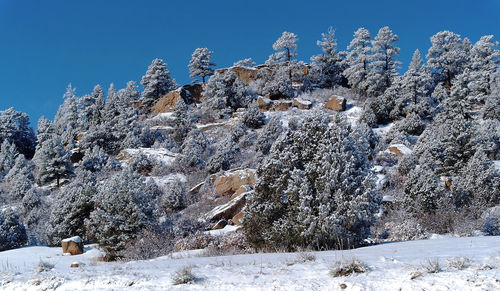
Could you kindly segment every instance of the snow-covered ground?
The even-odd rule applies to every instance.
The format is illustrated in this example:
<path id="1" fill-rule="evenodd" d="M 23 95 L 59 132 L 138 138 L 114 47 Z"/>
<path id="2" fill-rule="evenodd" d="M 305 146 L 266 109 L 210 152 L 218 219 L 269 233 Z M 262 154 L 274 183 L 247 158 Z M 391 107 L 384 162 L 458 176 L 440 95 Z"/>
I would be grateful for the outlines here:
<path id="1" fill-rule="evenodd" d="M 215 257 L 199 257 L 201 251 L 191 251 L 144 261 L 106 263 L 95 260 L 100 253 L 96 250 L 88 250 L 84 255 L 70 256 L 62 256 L 59 248 L 29 247 L 0 253 L 0 289 L 7 290 L 108 290 L 159 290 L 182 289 L 207 290 L 341 290 L 341 284 L 347 290 L 500 290 L 500 237 L 474 237 L 468 238 L 440 237 L 436 239 L 394 243 L 389 243 L 346 251 L 336 251 L 314 252 L 315 260 L 303 260 L 305 256 L 295 253 L 277 253 L 242 255 Z M 334 278 L 329 275 L 329 268 L 340 260 L 348 260 L 354 257 L 367 264 L 369 270 L 366 273 Z M 191 266 L 196 279 L 194 283 L 176 286 L 172 285 L 171 277 L 180 267 Z M 53 264 L 54 269 L 38 273 L 37 266 L 41 260 Z M 425 271 L 430 262 L 438 262 L 442 269 L 434 274 Z M 458 270 L 448 264 L 451 262 L 458 262 L 459 256 L 466 263 L 463 270 Z M 81 266 L 77 268 L 69 268 L 74 261 L 80 262 Z"/>

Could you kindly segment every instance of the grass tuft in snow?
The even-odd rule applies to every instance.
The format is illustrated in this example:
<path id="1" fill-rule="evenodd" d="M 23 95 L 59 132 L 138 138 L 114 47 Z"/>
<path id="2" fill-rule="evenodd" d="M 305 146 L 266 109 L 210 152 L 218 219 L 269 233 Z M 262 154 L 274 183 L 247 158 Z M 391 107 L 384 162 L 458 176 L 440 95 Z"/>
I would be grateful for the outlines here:
<path id="1" fill-rule="evenodd" d="M 299 252 L 294 258 L 286 261 L 286 265 L 290 266 L 295 264 L 297 263 L 301 263 L 312 262 L 316 261 L 316 257 L 314 253 L 306 252 Z"/>
<path id="2" fill-rule="evenodd" d="M 437 273 L 441 271 L 442 271 L 441 265 L 438 258 L 432 258 L 434 259 L 429 259 L 425 261 L 425 262 L 421 264 L 422 269 L 427 273 Z"/>
<path id="3" fill-rule="evenodd" d="M 184 266 L 175 272 L 172 276 L 172 281 L 173 285 L 187 284 L 190 283 L 194 282 L 196 280 L 196 276 L 192 273 L 192 267 L 190 266 Z"/>
<path id="4" fill-rule="evenodd" d="M 52 270 L 55 266 L 55 265 L 51 263 L 46 261 L 40 260 L 40 261 L 37 266 L 36 270 L 40 273 L 42 272 L 46 272 Z"/>
<path id="5" fill-rule="evenodd" d="M 335 262 L 330 268 L 329 270 L 329 274 L 333 277 L 349 276 L 350 275 L 356 273 L 364 273 L 368 271 L 368 268 L 366 264 L 356 258 L 352 258 L 352 260 L 351 261 L 343 260 Z"/>
<path id="6" fill-rule="evenodd" d="M 471 265 L 471 261 L 469 258 L 465 257 L 453 257 L 455 258 L 450 258 L 448 261 L 448 268 L 450 269 L 459 270 L 463 270 L 467 268 Z"/>

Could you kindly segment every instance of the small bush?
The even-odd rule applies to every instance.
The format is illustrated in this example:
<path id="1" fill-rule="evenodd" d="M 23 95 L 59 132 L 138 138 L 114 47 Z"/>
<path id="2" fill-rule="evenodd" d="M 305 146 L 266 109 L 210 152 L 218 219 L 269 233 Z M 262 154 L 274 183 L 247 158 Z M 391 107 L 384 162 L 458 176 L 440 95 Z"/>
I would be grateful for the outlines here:
<path id="1" fill-rule="evenodd" d="M 355 273 L 364 273 L 368 271 L 368 267 L 364 263 L 359 260 L 355 258 L 354 258 L 350 261 L 348 261 L 344 260 L 335 262 L 330 268 L 329 273 L 332 277 L 335 277 L 348 276 Z"/>
<path id="2" fill-rule="evenodd" d="M 196 278 L 192 272 L 192 267 L 190 266 L 184 266 L 175 272 L 172 276 L 172 281 L 173 285 L 187 284 L 193 282 L 197 279 Z"/>
<path id="3" fill-rule="evenodd" d="M 265 123 L 265 115 L 261 112 L 259 110 L 257 104 L 253 104 L 242 114 L 241 119 L 242 117 L 242 122 L 245 126 L 249 128 L 256 129 L 261 127 L 266 124 Z"/>
<path id="4" fill-rule="evenodd" d="M 438 258 L 433 258 L 435 259 L 429 259 L 424 263 L 421 266 L 424 271 L 428 273 L 437 273 L 441 271 L 442 271 L 442 269 Z"/>
<path id="5" fill-rule="evenodd" d="M 36 271 L 40 273 L 42 272 L 46 272 L 52 270 L 55 266 L 55 265 L 51 263 L 46 261 L 40 260 L 39 265 L 38 263 Z"/>
<path id="6" fill-rule="evenodd" d="M 472 261 L 468 258 L 464 257 L 458 257 L 456 258 L 450 258 L 448 261 L 448 268 L 458 270 L 462 270 L 470 266 L 471 262 Z"/>
<path id="7" fill-rule="evenodd" d="M 312 262 L 316 260 L 316 257 L 314 253 L 304 252 L 299 252 L 296 256 L 296 257 L 295 261 L 298 262 Z"/>

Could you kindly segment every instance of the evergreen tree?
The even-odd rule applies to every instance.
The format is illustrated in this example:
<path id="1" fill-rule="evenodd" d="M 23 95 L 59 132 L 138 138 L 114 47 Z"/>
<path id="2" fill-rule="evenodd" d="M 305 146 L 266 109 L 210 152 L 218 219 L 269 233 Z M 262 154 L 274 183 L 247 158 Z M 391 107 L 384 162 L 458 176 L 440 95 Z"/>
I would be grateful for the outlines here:
<path id="1" fill-rule="evenodd" d="M 245 219 L 243 223 L 243 229 L 248 241 L 256 248 L 285 248 L 291 250 L 303 247 L 321 248 L 348 247 L 357 246 L 368 235 L 369 227 L 373 221 L 373 214 L 378 210 L 379 198 L 375 192 L 369 163 L 364 154 L 360 154 L 358 145 L 351 137 L 351 128 L 345 121 L 339 120 L 329 127 L 329 116 L 316 113 L 313 117 L 309 117 L 295 130 L 289 130 L 278 139 L 272 149 L 269 158 L 259 168 L 257 172 L 259 177 L 254 194 L 249 196 L 249 200 L 245 209 Z"/>
<path id="2" fill-rule="evenodd" d="M 500 51 L 494 47 L 498 46 L 498 41 L 493 41 L 493 35 L 488 35 L 486 36 L 482 36 L 480 40 L 473 45 L 470 55 L 470 74 L 468 77 L 469 81 L 467 85 L 470 91 L 470 95 L 475 96 L 481 96 L 490 95 L 492 92 L 490 85 L 492 76 L 498 68 L 498 64 L 500 63 Z"/>
<path id="3" fill-rule="evenodd" d="M 140 84 L 144 86 L 144 90 L 142 94 L 143 98 L 141 105 L 144 108 L 148 108 L 152 106 L 157 100 L 170 91 L 176 89 L 177 85 L 175 81 L 170 76 L 170 72 L 167 68 L 167 66 L 162 59 L 154 59 L 152 63 L 148 68 L 146 74 L 142 78 Z"/>
<path id="4" fill-rule="evenodd" d="M 345 68 L 342 62 L 342 52 L 337 52 L 337 41 L 335 38 L 335 30 L 330 26 L 327 33 L 322 33 L 322 40 L 317 40 L 317 45 L 322 48 L 322 54 L 316 55 L 311 58 L 313 70 L 317 70 L 319 76 L 315 77 L 315 81 L 321 88 L 329 88 L 342 83 L 342 74 Z"/>
<path id="5" fill-rule="evenodd" d="M 73 171 L 72 165 L 69 161 L 69 152 L 64 149 L 61 139 L 58 135 L 53 135 L 52 137 L 46 140 L 35 154 L 34 159 L 37 169 L 37 180 L 40 184 L 44 184 L 53 180 L 55 180 L 58 188 L 60 185 L 60 180 L 68 177 L 72 175 Z"/>
<path id="6" fill-rule="evenodd" d="M 402 86 L 404 98 L 416 106 L 419 102 L 421 98 L 425 98 L 429 93 L 431 87 L 432 81 L 430 73 L 423 63 L 419 50 L 417 49 L 414 53 L 410 64 L 408 69 L 402 77 Z"/>
<path id="7" fill-rule="evenodd" d="M 75 89 L 69 84 L 64 95 L 63 96 L 64 100 L 63 104 L 59 107 L 54 120 L 54 126 L 58 135 L 60 135 L 62 142 L 64 146 L 71 149 L 76 147 L 75 140 L 76 136 L 81 133 L 80 123 L 79 120 L 78 99 L 75 94 Z"/>
<path id="8" fill-rule="evenodd" d="M 17 111 L 12 108 L 0 112 L 0 144 L 6 140 L 15 145 L 18 151 L 28 158 L 32 158 L 35 148 L 35 136 L 33 130 L 30 126 L 29 118 L 27 114 Z"/>
<path id="9" fill-rule="evenodd" d="M 372 50 L 371 45 L 371 37 L 369 31 L 364 28 L 360 28 L 354 33 L 354 37 L 349 46 L 345 61 L 348 67 L 344 70 L 344 74 L 348 81 L 348 82 L 351 87 L 360 91 L 366 96 L 368 87 L 367 77 L 369 74 L 369 63 L 371 58 L 370 54 Z"/>
<path id="10" fill-rule="evenodd" d="M 369 86 L 368 93 L 379 95 L 392 85 L 394 77 L 398 75 L 397 70 L 401 63 L 395 59 L 400 51 L 399 47 L 395 46 L 395 42 L 399 41 L 399 37 L 393 33 L 391 29 L 387 26 L 380 29 L 372 42 L 372 49 L 370 66 L 368 78 Z"/>
<path id="11" fill-rule="evenodd" d="M 4 140 L 0 147 L 0 177 L 2 177 L 6 175 L 11 169 L 14 165 L 15 164 L 15 160 L 18 155 L 19 154 L 15 145 L 10 143 L 8 140 Z"/>
<path id="12" fill-rule="evenodd" d="M 444 87 L 449 91 L 456 76 L 460 74 L 464 69 L 468 62 L 467 46 L 467 42 L 464 42 L 459 35 L 449 31 L 441 31 L 431 37 L 431 41 L 432 45 L 428 52 L 426 57 L 428 61 L 427 62 L 429 68 L 432 69 L 435 76 L 436 83 L 440 82 L 444 82 Z"/>
<path id="13" fill-rule="evenodd" d="M 205 84 L 205 77 L 213 75 L 214 71 L 212 67 L 217 65 L 211 61 L 211 59 L 213 52 L 208 50 L 208 48 L 197 48 L 193 53 L 190 61 L 188 66 L 189 68 L 191 78 L 200 77 Z M 192 82 L 197 82 L 198 80 L 196 79 Z"/>
<path id="14" fill-rule="evenodd" d="M 27 237 L 25 228 L 19 221 L 19 214 L 15 213 L 10 209 L 0 211 L 0 251 L 3 251 L 19 247 L 25 245 L 27 241 Z"/>

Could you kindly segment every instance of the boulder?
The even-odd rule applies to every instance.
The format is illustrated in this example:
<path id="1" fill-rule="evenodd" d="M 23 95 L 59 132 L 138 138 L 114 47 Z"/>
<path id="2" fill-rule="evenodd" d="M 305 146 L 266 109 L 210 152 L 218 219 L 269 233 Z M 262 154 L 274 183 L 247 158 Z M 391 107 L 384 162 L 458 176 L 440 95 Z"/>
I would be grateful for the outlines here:
<path id="1" fill-rule="evenodd" d="M 402 144 L 394 144 L 389 146 L 388 151 L 391 153 L 402 156 L 402 155 L 406 155 L 411 154 L 412 150 L 410 149 L 406 146 Z"/>
<path id="2" fill-rule="evenodd" d="M 236 75 L 239 80 L 245 84 L 248 85 L 253 81 L 257 79 L 258 71 L 258 70 L 254 68 L 244 67 L 232 67 L 231 69 Z"/>
<path id="3" fill-rule="evenodd" d="M 286 100 L 278 100 L 280 101 L 275 101 L 272 107 L 272 111 L 285 111 L 289 110 L 292 106 L 292 101 Z"/>
<path id="4" fill-rule="evenodd" d="M 261 111 L 269 111 L 271 107 L 273 102 L 269 99 L 265 97 L 259 96 L 257 99 L 257 103 L 260 110 Z"/>
<path id="5" fill-rule="evenodd" d="M 183 101 L 187 104 L 193 104 L 194 100 L 191 94 L 188 90 L 183 87 L 172 91 L 171 91 L 162 97 L 152 106 L 151 111 L 155 113 L 164 113 L 173 111 L 177 102 L 179 98 L 183 98 Z"/>
<path id="6" fill-rule="evenodd" d="M 325 107 L 332 110 L 337 111 L 345 111 L 346 109 L 346 100 L 345 98 L 334 95 L 333 94 L 327 102 L 326 101 Z"/>
<path id="7" fill-rule="evenodd" d="M 243 212 L 239 212 L 239 213 L 235 215 L 232 219 L 233 223 L 238 226 L 242 224 L 242 219 L 243 221 L 244 214 Z"/>
<path id="8" fill-rule="evenodd" d="M 249 192 L 253 189 L 248 185 L 243 185 L 241 186 L 236 191 L 233 195 L 232 195 L 230 199 L 233 199 L 242 194 L 248 192 Z"/>
<path id="9" fill-rule="evenodd" d="M 222 219 L 228 220 L 233 218 L 237 214 L 241 211 L 244 206 L 246 201 L 246 196 L 251 192 L 247 192 L 242 194 L 226 203 L 216 207 L 206 215 L 207 220 L 212 221 L 218 221 Z"/>
<path id="10" fill-rule="evenodd" d="M 221 221 L 220 219 L 212 229 L 213 230 L 221 229 L 225 227 L 228 223 L 226 219 L 221 219 Z"/>
<path id="11" fill-rule="evenodd" d="M 81 266 L 82 265 L 78 262 L 75 262 L 71 263 L 70 267 L 73 268 L 77 268 Z"/>
<path id="12" fill-rule="evenodd" d="M 84 248 L 83 241 L 79 236 L 74 236 L 74 237 L 63 239 L 61 242 L 63 253 L 68 253 L 72 255 L 84 254 L 83 253 Z"/>
<path id="13" fill-rule="evenodd" d="M 294 98 L 293 101 L 293 106 L 299 109 L 306 110 L 311 108 L 312 106 L 312 102 L 309 101 L 296 98 Z"/>
<path id="14" fill-rule="evenodd" d="M 214 182 L 216 192 L 221 195 L 234 194 L 242 185 L 247 185 L 253 188 L 254 184 L 255 184 L 256 178 L 255 170 L 251 169 L 240 169 L 238 170 L 234 170 L 225 172 L 224 174 L 216 178 Z"/>

